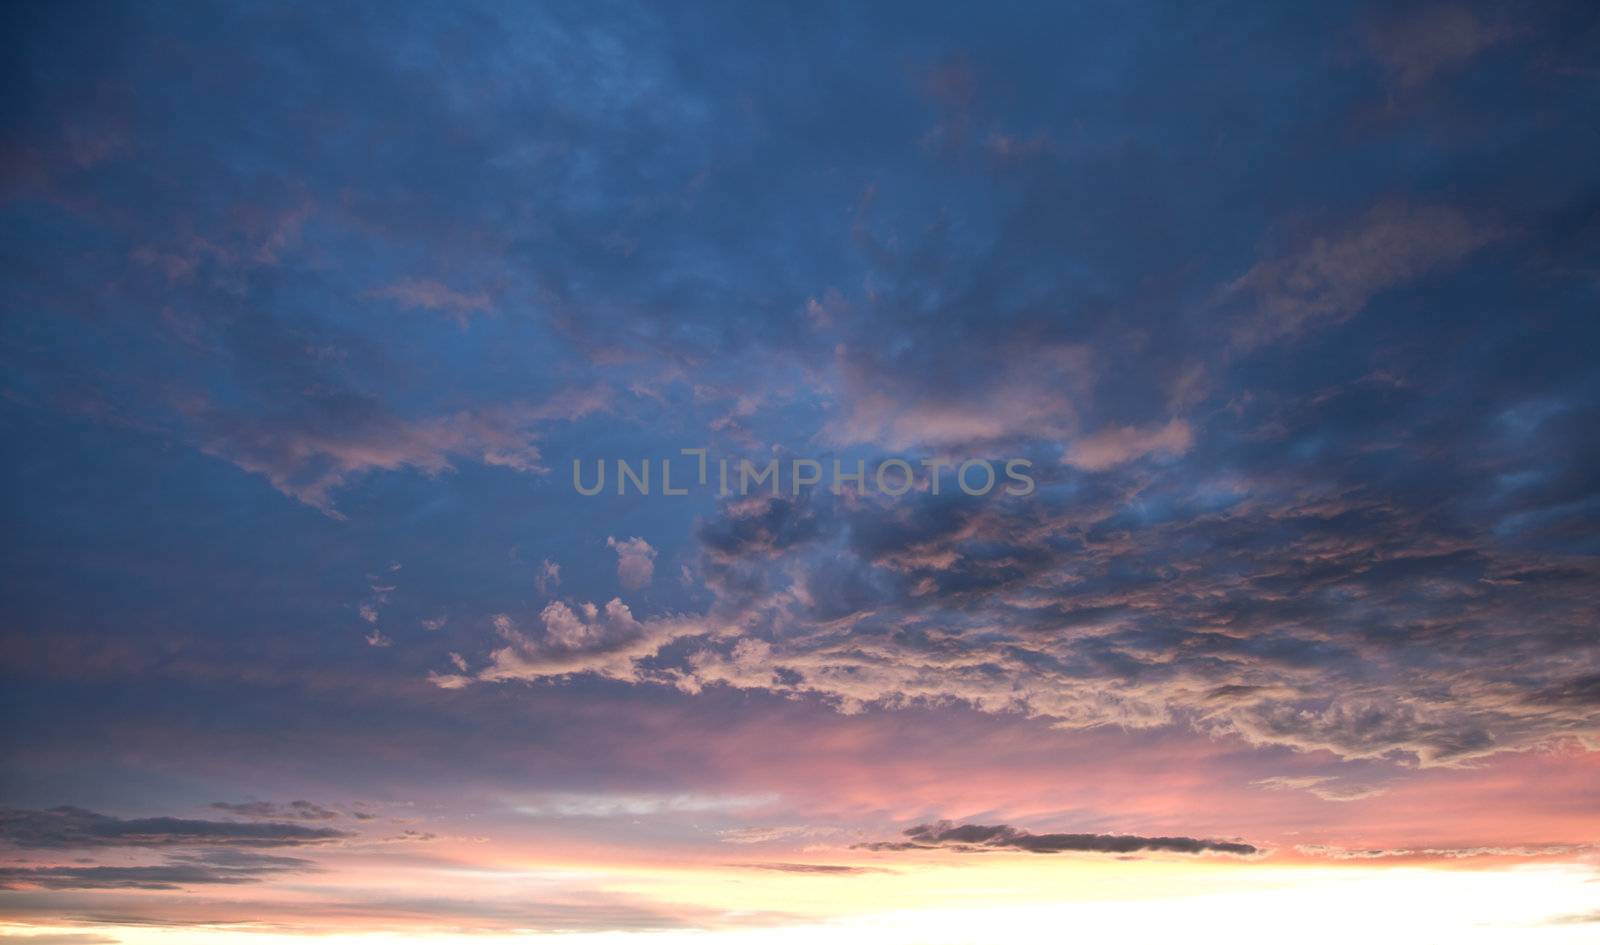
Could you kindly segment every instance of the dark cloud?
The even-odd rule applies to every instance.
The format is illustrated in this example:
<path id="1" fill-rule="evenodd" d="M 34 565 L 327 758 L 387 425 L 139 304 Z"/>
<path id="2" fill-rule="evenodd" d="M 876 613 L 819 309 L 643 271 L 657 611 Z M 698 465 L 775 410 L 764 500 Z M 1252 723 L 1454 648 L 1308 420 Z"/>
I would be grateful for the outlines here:
<path id="1" fill-rule="evenodd" d="M 730 505 L 726 513 L 700 525 L 697 530 L 699 540 L 708 553 L 724 561 L 737 561 L 751 556 L 774 557 L 792 548 L 816 540 L 833 521 L 825 512 L 826 496 L 809 490 L 797 496 L 785 497 L 752 496 L 747 500 Z"/>
<path id="2" fill-rule="evenodd" d="M 254 819 L 294 819 L 312 821 L 334 820 L 342 816 L 339 812 L 305 800 L 296 800 L 283 804 L 255 801 L 238 803 L 216 802 L 209 805 L 214 809 L 227 813 Z"/>
<path id="3" fill-rule="evenodd" d="M 223 849 L 215 852 L 223 855 L 172 857 L 160 864 L 137 866 L 48 866 L 0 868 L 0 888 L 15 890 L 37 889 L 52 890 L 125 889 L 174 890 L 189 886 L 249 884 L 286 873 L 302 873 L 314 870 L 314 864 L 301 858 L 258 855 Z"/>
<path id="4" fill-rule="evenodd" d="M 313 827 L 300 824 L 271 822 L 244 823 L 164 817 L 123 819 L 74 807 L 59 807 L 46 810 L 0 809 L 0 842 L 31 849 L 61 849 L 103 847 L 169 847 L 176 846 L 287 847 L 321 844 L 353 836 L 349 832 L 328 827 Z"/>
<path id="5" fill-rule="evenodd" d="M 1006 825 L 955 824 L 949 820 L 914 826 L 904 831 L 905 841 L 882 841 L 856 845 L 862 849 L 891 852 L 918 850 L 947 849 L 963 852 L 981 852 L 1009 850 L 1037 853 L 1084 852 L 1121 854 L 1144 852 L 1169 852 L 1189 854 L 1216 853 L 1250 856 L 1262 851 L 1249 843 L 1206 840 L 1184 837 L 1148 837 L 1128 835 L 1081 834 L 1036 834 Z"/>

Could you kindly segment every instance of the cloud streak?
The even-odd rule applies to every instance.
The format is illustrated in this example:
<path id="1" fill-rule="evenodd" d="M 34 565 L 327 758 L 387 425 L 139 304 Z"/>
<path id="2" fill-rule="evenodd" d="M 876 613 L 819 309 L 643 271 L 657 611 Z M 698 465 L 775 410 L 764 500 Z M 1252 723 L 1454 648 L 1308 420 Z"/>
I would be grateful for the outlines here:
<path id="1" fill-rule="evenodd" d="M 297 823 L 213 821 L 167 817 L 125 819 L 65 805 L 47 810 L 0 808 L 0 841 L 28 849 L 64 849 L 106 847 L 218 846 L 225 847 L 291 847 L 324 844 L 352 837 L 350 832 L 330 827 L 315 827 Z"/>
<path id="2" fill-rule="evenodd" d="M 258 801 L 237 803 L 215 802 L 210 805 L 213 809 L 226 813 L 255 819 L 274 820 L 290 819 L 312 821 L 337 820 L 342 816 L 339 812 L 305 800 L 296 800 L 283 804 Z"/>
<path id="3" fill-rule="evenodd" d="M 1385 203 L 1375 206 L 1341 230 L 1325 236 L 1316 236 L 1287 254 L 1258 264 L 1228 287 L 1227 298 L 1247 301 L 1254 309 L 1234 325 L 1233 338 L 1236 345 L 1249 348 L 1289 339 L 1314 329 L 1338 323 L 1359 313 L 1374 296 L 1457 263 L 1504 235 L 1498 228 L 1470 220 L 1465 214 L 1448 206 L 1415 206 L 1404 203 Z"/>
<path id="4" fill-rule="evenodd" d="M 0 890 L 109 890 L 126 889 L 172 891 L 194 886 L 252 884 L 284 874 L 314 871 L 315 867 L 310 861 L 291 857 L 235 855 L 231 857 L 199 857 L 173 858 L 161 864 L 140 866 L 45 866 L 0 868 Z"/>
<path id="5" fill-rule="evenodd" d="M 202 432 L 204 451 L 266 478 L 277 490 L 336 518 L 334 495 L 340 488 L 373 471 L 413 470 L 432 477 L 451 471 L 458 459 L 529 473 L 547 473 L 538 444 L 540 429 L 551 421 L 579 419 L 605 407 L 604 393 L 591 390 L 563 396 L 544 404 L 498 405 L 417 418 L 396 414 L 372 399 L 353 392 L 327 392 L 309 396 L 289 410 L 261 416 L 245 416 L 202 405 L 191 408 L 192 419 Z"/>
<path id="6" fill-rule="evenodd" d="M 950 821 L 938 821 L 909 828 L 902 833 L 906 839 L 859 844 L 856 848 L 880 852 L 898 852 L 942 849 L 965 853 L 1003 851 L 1016 851 L 1041 854 L 1081 852 L 1086 853 L 1126 854 L 1145 852 L 1195 854 L 1216 853 L 1250 857 L 1262 851 L 1249 843 L 1178 837 L 1151 837 L 1128 835 L 1052 833 L 1036 834 L 1007 825 L 956 824 Z"/>

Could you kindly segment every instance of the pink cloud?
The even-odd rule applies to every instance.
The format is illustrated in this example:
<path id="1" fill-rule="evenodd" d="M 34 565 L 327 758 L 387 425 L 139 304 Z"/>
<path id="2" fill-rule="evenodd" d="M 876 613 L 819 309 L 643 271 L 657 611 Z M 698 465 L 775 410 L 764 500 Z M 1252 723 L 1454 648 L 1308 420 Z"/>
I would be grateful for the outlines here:
<path id="1" fill-rule="evenodd" d="M 493 303 L 486 292 L 466 292 L 454 289 L 434 280 L 406 278 L 370 291 L 369 296 L 391 300 L 408 310 L 420 309 L 446 313 L 463 325 L 472 313 L 489 312 Z"/>
<path id="2" fill-rule="evenodd" d="M 825 436 L 837 444 L 872 443 L 893 449 L 921 446 L 951 446 L 1019 437 L 1063 437 L 1077 429 L 1079 406 L 1087 396 L 1094 380 L 1094 365 L 1090 349 L 1075 344 L 1008 347 L 995 353 L 991 362 L 974 367 L 980 372 L 961 387 L 939 384 L 934 377 L 908 366 L 884 363 L 882 357 L 866 351 L 841 347 L 836 351 L 835 366 L 841 381 L 843 412 L 825 427 Z"/>
<path id="3" fill-rule="evenodd" d="M 1462 260 L 1502 236 L 1498 229 L 1470 221 L 1465 215 L 1449 207 L 1419 207 L 1387 202 L 1371 209 L 1343 229 L 1326 236 L 1316 236 L 1292 252 L 1258 264 L 1226 289 L 1226 299 L 1245 300 L 1250 311 L 1233 326 L 1233 341 L 1238 347 L 1249 348 L 1294 337 L 1321 326 L 1336 324 L 1360 312 L 1374 296 Z"/>
<path id="4" fill-rule="evenodd" d="M 649 678 L 640 665 L 672 641 L 713 631 L 705 620 L 675 616 L 639 620 L 620 599 L 613 599 L 602 607 L 586 601 L 574 607 L 562 601 L 552 601 L 539 613 L 544 632 L 540 637 L 530 636 L 510 615 L 497 615 L 493 621 L 496 632 L 508 645 L 492 652 L 490 664 L 475 676 L 483 681 L 529 680 L 587 673 L 633 682 Z M 466 683 L 464 677 L 435 675 L 431 681 L 444 688 L 456 688 Z"/>
<path id="5" fill-rule="evenodd" d="M 1063 457 L 1066 463 L 1077 468 L 1092 471 L 1102 471 L 1151 455 L 1178 456 L 1187 452 L 1193 445 L 1193 433 L 1188 423 L 1179 419 L 1173 419 L 1164 425 L 1140 428 L 1129 426 L 1111 428 L 1077 439 L 1070 444 Z"/>
<path id="6" fill-rule="evenodd" d="M 202 404 L 188 409 L 205 431 L 201 449 L 249 472 L 264 476 L 277 490 L 334 517 L 340 517 L 334 506 L 333 493 L 353 480 L 372 471 L 416 470 L 431 476 L 450 471 L 455 460 L 466 459 L 528 473 L 547 473 L 537 443 L 541 426 L 552 421 L 577 419 L 605 408 L 609 398 L 602 389 L 566 392 L 543 403 L 489 406 L 412 419 L 391 414 L 370 402 L 352 397 L 330 398 L 310 404 L 292 414 L 266 418 L 222 413 Z"/>
<path id="7" fill-rule="evenodd" d="M 657 556 L 657 551 L 641 538 L 637 537 L 620 540 L 614 537 L 608 537 L 607 546 L 615 550 L 618 556 L 618 576 L 623 586 L 632 589 L 637 589 L 648 585 L 653 578 L 655 560 Z"/>

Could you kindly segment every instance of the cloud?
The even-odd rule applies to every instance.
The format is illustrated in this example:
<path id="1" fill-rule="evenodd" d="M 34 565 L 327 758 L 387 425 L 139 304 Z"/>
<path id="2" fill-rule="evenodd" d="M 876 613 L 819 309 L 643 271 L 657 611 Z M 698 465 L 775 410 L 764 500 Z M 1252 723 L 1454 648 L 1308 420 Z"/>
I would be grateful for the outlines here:
<path id="1" fill-rule="evenodd" d="M 973 35 L 973 60 L 934 67 L 922 103 L 900 68 L 841 54 L 824 88 L 722 56 L 691 82 L 675 67 L 699 40 L 760 51 L 773 24 L 719 17 L 716 36 L 673 16 L 618 35 L 489 14 L 452 24 L 452 58 L 402 54 L 415 21 L 395 22 L 384 43 L 311 12 L 302 32 L 330 38 L 323 58 L 271 55 L 275 35 L 217 5 L 214 17 L 46 23 L 24 45 L 83 57 L 45 55 L 15 133 L 17 165 L 52 164 L 50 193 L 21 185 L 8 264 L 18 302 L 6 395 L 19 423 L 18 493 L 39 497 L 38 548 L 77 548 L 92 521 L 104 547 L 73 586 L 84 614 L 129 614 L 110 656 L 91 666 L 44 612 L 21 614 L 27 663 L 164 681 L 202 662 L 246 686 L 289 675 L 325 688 L 329 723 L 370 748 L 372 727 L 349 700 L 412 664 L 392 649 L 352 669 L 315 637 L 317 588 L 274 569 L 316 572 L 400 541 L 428 547 L 435 596 L 456 595 L 448 639 L 432 638 L 440 688 L 588 674 L 756 703 L 725 687 L 853 712 L 935 707 L 1020 715 L 1057 728 L 1166 728 L 1247 746 L 1454 766 L 1562 740 L 1597 746 L 1592 274 L 1553 271 L 1593 257 L 1592 140 L 1561 132 L 1592 108 L 1584 30 L 1558 29 L 1527 56 L 1496 39 L 1494 14 L 1411 7 L 1365 38 L 1415 109 L 1398 128 L 1350 128 L 1371 81 L 1326 81 L 1340 32 L 1269 16 L 1251 23 L 1267 55 L 1221 65 L 1176 5 L 1164 13 L 1047 32 L 1076 48 Z M 770 503 L 717 509 L 686 543 L 698 502 L 638 527 L 705 586 L 658 588 L 662 611 L 534 598 L 527 566 L 498 567 L 514 521 L 538 521 L 543 554 L 580 541 L 567 489 L 492 488 L 512 475 L 415 482 L 482 462 L 533 473 L 554 462 L 567 412 L 541 411 L 544 383 L 625 388 L 638 381 L 606 441 L 641 451 L 732 416 L 761 446 L 842 443 L 949 450 L 1020 441 L 1047 459 L 1030 502 Z M 347 491 L 401 469 L 408 489 L 368 496 L 395 528 L 350 529 L 334 544 L 270 518 L 274 496 L 218 464 L 175 463 L 150 451 L 186 437 L 305 504 L 335 515 Z M 244 86 L 191 94 L 169 57 L 140 54 L 156 38 L 167 48 L 239 50 L 260 68 Z M 60 425 L 43 406 L 54 387 L 82 384 L 156 436 Z M 183 122 L 102 121 L 103 88 L 134 89 L 215 131 L 198 164 Z M 936 48 L 885 19 L 828 39 L 842 50 Z M 1352 207 L 1351 217 L 1261 247 L 1263 225 L 1322 207 Z M 1438 81 L 1488 51 L 1507 67 L 1446 89 Z M 152 542 L 185 567 L 112 573 Z M 444 274 L 374 302 L 362 293 L 397 273 Z M 259 627 L 166 640 L 225 611 Z M 297 700 L 290 685 L 243 700 L 239 720 Z M 519 694 L 431 693 L 449 714 Z M 387 311 L 394 303 L 474 320 L 472 332 Z M 80 107 L 50 99 L 55 75 L 87 89 Z M 481 319 L 480 291 L 527 311 Z M 1327 345 L 1236 355 L 1322 332 Z M 53 146 L 76 111 L 85 148 Z M 190 407 L 175 437 L 160 429 L 174 399 Z M 395 91 L 398 112 L 359 99 L 370 89 Z M 212 541 L 225 520 L 259 544 Z M 1405 310 L 1325 330 L 1403 299 Z M 932 107 L 938 147 L 916 150 Z M 673 694 L 638 692 L 630 701 L 657 707 Z M 184 29 L 239 41 L 190 43 Z"/>
<path id="2" fill-rule="evenodd" d="M 317 213 L 315 203 L 296 187 L 290 193 L 277 195 L 281 205 L 237 204 L 226 225 L 211 237 L 188 231 L 189 223 L 182 224 L 183 231 L 164 245 L 141 242 L 131 249 L 129 256 L 133 262 L 161 271 L 171 282 L 188 282 L 205 273 L 217 278 L 234 279 L 251 271 L 278 266 L 288 252 L 300 245 L 303 227 Z"/>
<path id="3" fill-rule="evenodd" d="M 1360 312 L 1373 297 L 1458 262 L 1500 237 L 1499 229 L 1474 222 L 1455 208 L 1390 202 L 1377 205 L 1339 231 L 1327 236 L 1315 236 L 1291 253 L 1257 265 L 1226 288 L 1226 298 L 1249 309 L 1233 326 L 1233 341 L 1238 347 L 1249 348 L 1287 339 L 1349 318 Z"/>
<path id="4" fill-rule="evenodd" d="M 448 690 L 457 690 L 466 688 L 472 684 L 475 679 L 453 659 L 452 663 L 460 671 L 456 673 L 440 673 L 436 671 L 430 671 L 426 677 L 429 683 L 441 689 Z"/>
<path id="5" fill-rule="evenodd" d="M 162 864 L 135 866 L 64 866 L 0 868 L 0 889 L 17 890 L 34 889 L 57 890 L 119 889 L 175 890 L 198 885 L 234 885 L 254 883 L 284 873 L 303 873 L 316 869 L 310 861 L 291 857 L 234 854 L 226 857 L 196 856 L 170 858 Z"/>
<path id="6" fill-rule="evenodd" d="M 507 615 L 495 627 L 507 643 L 480 672 L 433 677 L 442 687 L 590 672 L 629 682 L 670 684 L 692 694 L 716 685 L 817 698 L 841 711 L 954 704 L 986 712 L 1020 712 L 1063 728 L 1180 726 L 1253 744 L 1429 766 L 1464 765 L 1493 754 L 1578 738 L 1600 744 L 1584 679 L 1567 653 L 1583 650 L 1595 567 L 1571 560 L 1545 567 L 1430 526 L 1400 504 L 1308 488 L 1306 479 L 1203 478 L 1197 481 L 1155 467 L 1132 478 L 1093 477 L 1019 500 L 974 502 L 961 495 L 912 494 L 894 501 L 813 496 L 730 500 L 700 526 L 700 572 L 715 597 L 705 614 L 638 619 L 619 600 L 602 607 L 554 602 L 541 613 L 544 633 L 526 631 Z M 1480 643 L 1490 631 L 1516 660 L 1486 659 Z M 1427 665 L 1430 690 L 1404 684 Z M 1322 796 L 1367 793 L 1321 783 Z"/>
<path id="7" fill-rule="evenodd" d="M 1103 430 L 1094 434 L 1073 439 L 1062 459 L 1070 466 L 1089 471 L 1104 471 L 1150 455 L 1170 457 L 1181 456 L 1193 446 L 1193 433 L 1188 423 L 1177 418 L 1160 427 L 1120 427 Z"/>
<path id="8" fill-rule="evenodd" d="M 779 863 L 762 863 L 732 864 L 735 868 L 809 875 L 830 876 L 881 873 L 893 872 L 882 868 L 826 864 L 794 863 Z"/>
<path id="9" fill-rule="evenodd" d="M 1259 854 L 1258 848 L 1248 843 L 1196 839 L 1185 837 L 1147 837 L 1127 835 L 1081 834 L 1036 834 L 1006 825 L 955 824 L 949 820 L 910 827 L 902 833 L 908 839 L 901 841 L 881 841 L 855 845 L 861 849 L 890 852 L 943 849 L 965 852 L 984 852 L 1010 850 L 1045 854 L 1067 852 L 1113 853 L 1168 852 L 1189 854 L 1218 853 L 1246 856 Z"/>
<path id="10" fill-rule="evenodd" d="M 617 570 L 619 579 L 625 588 L 637 589 L 648 585 L 653 578 L 654 562 L 658 552 L 639 536 L 619 541 L 616 537 L 608 537 L 607 546 L 615 550 L 618 556 Z"/>
<path id="11" fill-rule="evenodd" d="M 750 556 L 772 559 L 813 542 L 837 526 L 826 518 L 826 510 L 815 493 L 806 492 L 796 496 L 758 496 L 725 504 L 716 518 L 698 523 L 697 537 L 705 551 L 721 561 L 734 562 Z"/>
<path id="12" fill-rule="evenodd" d="M 301 824 L 272 822 L 245 823 L 162 817 L 123 819 L 65 805 L 48 810 L 0 809 L 0 840 L 23 848 L 58 849 L 101 847 L 155 847 L 182 846 L 267 847 L 323 844 L 353 836 L 348 832 L 329 827 L 314 827 Z"/>
<path id="13" fill-rule="evenodd" d="M 490 311 L 492 302 L 488 294 L 483 292 L 461 292 L 434 280 L 406 278 L 372 290 L 368 294 L 373 297 L 387 299 L 395 302 L 405 309 L 420 309 L 443 312 L 451 316 L 459 323 L 465 325 L 471 314 Z"/>
<path id="14" fill-rule="evenodd" d="M 222 812 L 255 819 L 324 821 L 337 819 L 343 815 L 338 812 L 306 800 L 296 800 L 283 804 L 259 801 L 237 803 L 215 802 L 209 806 Z"/>
<path id="15" fill-rule="evenodd" d="M 888 449 L 951 448 L 1044 438 L 1063 438 L 1076 430 L 1080 411 L 1095 377 L 1092 353 L 1084 346 L 1054 343 L 942 349 L 931 346 L 898 350 L 893 358 L 874 348 L 841 346 L 835 353 L 835 370 L 840 379 L 842 412 L 824 427 L 824 437 L 837 444 L 872 444 Z"/>
<path id="16" fill-rule="evenodd" d="M 1409 90 L 1422 86 L 1435 76 L 1459 68 L 1486 50 L 1517 35 L 1518 31 L 1507 24 L 1486 22 L 1478 13 L 1463 5 L 1440 3 L 1400 11 L 1377 22 L 1364 33 L 1369 50 L 1385 65 L 1398 87 Z"/>
<path id="17" fill-rule="evenodd" d="M 254 416 L 202 406 L 191 411 L 202 432 L 202 450 L 264 477 L 281 492 L 337 518 L 332 494 L 353 480 L 371 472 L 412 469 L 433 477 L 451 470 L 455 460 L 466 459 L 528 473 L 546 473 L 537 443 L 541 426 L 555 420 L 574 420 L 604 408 L 607 398 L 603 392 L 592 390 L 565 394 L 538 405 L 520 404 L 476 408 L 414 419 L 397 415 L 373 399 L 347 392 L 310 395 L 286 412 Z"/>
<path id="18" fill-rule="evenodd" d="M 1250 782 L 1255 786 L 1271 790 L 1304 790 L 1323 800 L 1334 801 L 1355 801 L 1377 796 L 1386 792 L 1384 788 L 1339 784 L 1337 778 L 1325 776 L 1287 777 L 1280 776 L 1262 779 Z"/>
<path id="19" fill-rule="evenodd" d="M 542 561 L 535 577 L 535 586 L 541 594 L 549 594 L 560 586 L 561 576 L 561 565 L 547 558 Z"/>
<path id="20" fill-rule="evenodd" d="M 1316 708 L 1270 699 L 1218 718 L 1215 730 L 1238 735 L 1255 744 L 1291 745 L 1305 751 L 1328 750 L 1346 758 L 1379 758 L 1401 751 L 1409 752 L 1424 764 L 1445 764 L 1464 761 L 1501 751 L 1488 719 L 1476 716 L 1469 701 L 1441 707 L 1418 701 L 1386 702 L 1369 698 L 1343 697 Z"/>
<path id="21" fill-rule="evenodd" d="M 587 673 L 628 681 L 641 681 L 646 675 L 641 665 L 675 640 L 690 636 L 721 637 L 730 631 L 711 619 L 671 616 L 638 620 L 620 599 L 613 599 L 602 607 L 585 601 L 574 606 L 564 601 L 552 601 L 539 613 L 544 632 L 538 636 L 528 635 L 511 616 L 502 613 L 491 620 L 496 632 L 509 645 L 492 651 L 489 665 L 472 675 L 434 675 L 429 679 L 440 688 L 462 688 L 474 678 L 485 681 L 530 680 Z"/>
<path id="22" fill-rule="evenodd" d="M 515 808 L 520 813 L 534 817 L 581 818 L 641 817 L 671 814 L 746 811 L 773 805 L 779 798 L 773 794 L 736 795 L 681 792 L 670 793 L 613 794 L 609 793 L 569 793 L 544 795 L 518 803 Z"/>
<path id="23" fill-rule="evenodd" d="M 722 842 L 736 844 L 754 844 L 796 839 L 832 836 L 840 833 L 840 828 L 802 825 L 777 825 L 752 827 L 734 828 L 718 831 L 718 837 Z"/>
<path id="24" fill-rule="evenodd" d="M 1462 847 L 1390 848 L 1359 849 L 1316 844 L 1298 845 L 1294 849 L 1306 855 L 1343 860 L 1410 859 L 1463 859 L 1484 857 L 1531 858 L 1572 855 L 1600 849 L 1600 845 L 1584 843 L 1561 843 L 1555 844 L 1505 845 Z"/>

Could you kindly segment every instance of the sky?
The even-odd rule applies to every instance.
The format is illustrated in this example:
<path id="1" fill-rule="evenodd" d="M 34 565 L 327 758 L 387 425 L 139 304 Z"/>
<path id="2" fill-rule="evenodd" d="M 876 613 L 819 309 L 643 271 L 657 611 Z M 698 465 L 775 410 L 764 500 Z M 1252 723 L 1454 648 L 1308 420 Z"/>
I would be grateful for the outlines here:
<path id="1" fill-rule="evenodd" d="M 572 943 L 1009 942 L 1585 942 L 1600 929 L 1600 8 L 1572 3 L 350 3 L 7 3 L 0 189 L 0 943 L 496 942 L 555 936 Z"/>

